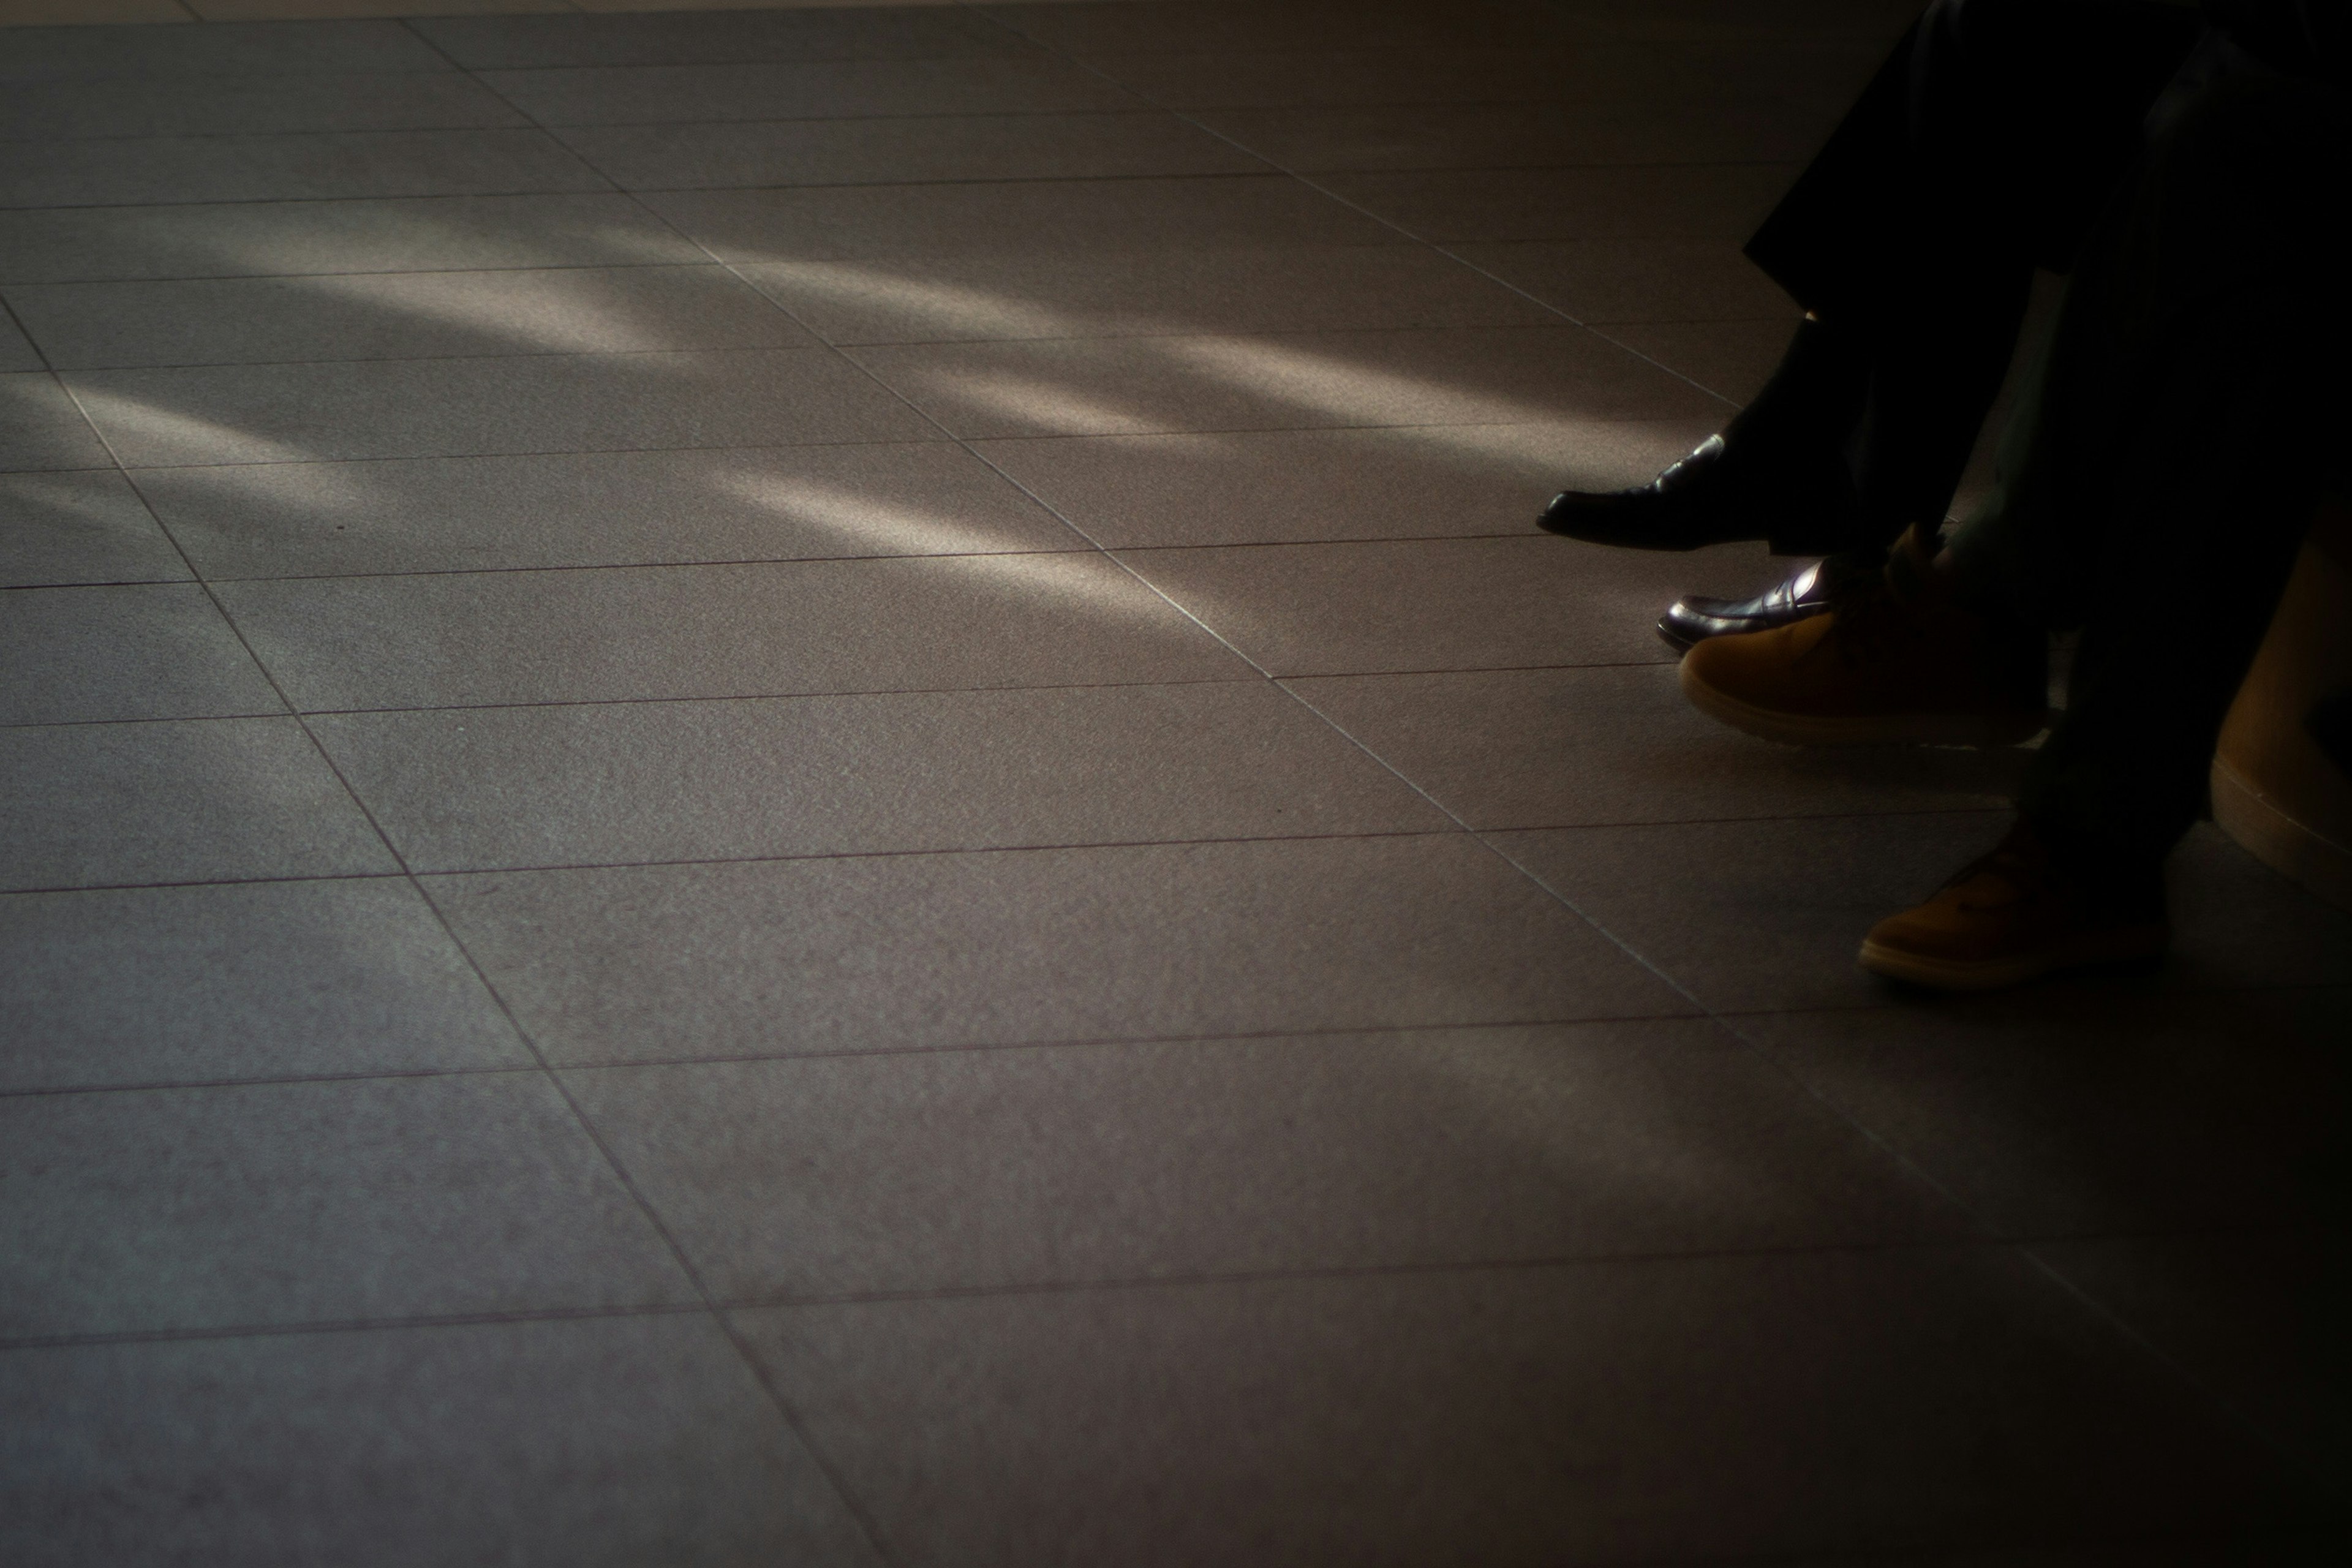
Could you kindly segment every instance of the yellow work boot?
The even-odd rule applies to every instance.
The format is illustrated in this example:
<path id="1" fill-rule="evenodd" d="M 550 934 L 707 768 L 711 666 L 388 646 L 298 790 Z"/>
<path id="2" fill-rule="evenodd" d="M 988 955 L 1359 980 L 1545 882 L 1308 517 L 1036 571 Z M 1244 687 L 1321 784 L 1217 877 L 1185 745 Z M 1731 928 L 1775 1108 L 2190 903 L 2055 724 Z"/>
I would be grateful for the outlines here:
<path id="1" fill-rule="evenodd" d="M 2046 728 L 2046 638 L 2037 630 L 1997 623 L 1962 605 L 1927 564 L 1932 551 L 1926 535 L 1916 527 L 1898 541 L 1884 573 L 1855 574 L 1833 587 L 1829 612 L 1777 629 L 1709 638 L 1694 646 L 1680 664 L 1681 689 L 1695 707 L 1721 722 L 1769 740 L 1800 745 L 1921 744 L 2017 745 Z"/>
<path id="2" fill-rule="evenodd" d="M 2158 868 L 2116 870 L 2060 861 L 2022 819 L 1992 852 L 1962 869 L 1926 903 L 1877 923 L 1862 944 L 1859 962 L 1875 973 L 1942 991 L 1978 991 L 2013 985 L 2057 971 L 2082 966 L 2146 961 L 2162 955 L 2170 939 Z"/>

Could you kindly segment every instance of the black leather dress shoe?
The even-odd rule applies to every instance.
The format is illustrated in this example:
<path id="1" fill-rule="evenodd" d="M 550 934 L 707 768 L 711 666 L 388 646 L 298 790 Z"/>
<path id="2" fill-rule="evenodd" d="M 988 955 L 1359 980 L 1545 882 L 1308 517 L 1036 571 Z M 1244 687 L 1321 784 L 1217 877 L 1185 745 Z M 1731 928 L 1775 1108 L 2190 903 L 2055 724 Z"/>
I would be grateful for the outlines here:
<path id="1" fill-rule="evenodd" d="M 1818 615 L 1830 607 L 1832 563 L 1826 561 L 1809 565 L 1763 594 L 1746 600 L 1733 601 L 1700 595 L 1686 595 L 1673 603 L 1656 626 L 1661 637 L 1677 649 L 1686 650 L 1698 641 L 1717 637 L 1771 629 Z"/>
<path id="2" fill-rule="evenodd" d="M 1843 461 L 1829 451 L 1763 461 L 1752 457 L 1734 457 L 1722 436 L 1714 436 L 1644 486 L 1614 492 L 1560 492 L 1538 516 L 1545 530 L 1585 542 L 1631 548 L 1680 552 L 1727 542 L 1840 534 L 1855 504 Z"/>

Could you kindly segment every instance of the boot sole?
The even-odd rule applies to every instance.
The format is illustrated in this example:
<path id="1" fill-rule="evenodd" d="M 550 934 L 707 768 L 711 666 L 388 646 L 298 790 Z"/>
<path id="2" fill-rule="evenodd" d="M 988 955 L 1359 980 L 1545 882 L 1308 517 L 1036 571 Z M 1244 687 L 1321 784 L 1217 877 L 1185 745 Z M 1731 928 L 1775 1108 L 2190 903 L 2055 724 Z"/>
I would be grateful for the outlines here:
<path id="1" fill-rule="evenodd" d="M 1864 940 L 1859 956 L 1862 966 L 1874 973 L 1926 988 L 1949 992 L 1984 991 L 2009 987 L 2068 969 L 2143 963 L 2161 957 L 2168 947 L 2169 932 L 2163 927 L 2132 927 L 2090 934 L 2054 948 L 1998 959 L 1969 961 L 1935 958 Z"/>
<path id="2" fill-rule="evenodd" d="M 1680 667 L 1679 682 L 1685 698 L 1701 712 L 1728 726 L 1769 741 L 1800 746 L 1949 745 L 1989 749 L 2014 746 L 2028 741 L 2049 726 L 2047 711 L 1997 714 L 1904 714 L 1879 716 L 1841 717 L 1793 714 L 1760 708 L 1728 695 L 1697 679 L 1686 662 Z"/>

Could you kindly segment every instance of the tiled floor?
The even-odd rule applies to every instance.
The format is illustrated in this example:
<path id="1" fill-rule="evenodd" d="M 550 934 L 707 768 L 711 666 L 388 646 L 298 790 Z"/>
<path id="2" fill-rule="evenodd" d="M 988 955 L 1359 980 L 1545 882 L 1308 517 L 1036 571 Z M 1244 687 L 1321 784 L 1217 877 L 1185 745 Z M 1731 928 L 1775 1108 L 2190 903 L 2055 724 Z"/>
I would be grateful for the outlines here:
<path id="1" fill-rule="evenodd" d="M 2017 755 L 1797 753 L 1746 741 L 1688 712 L 1648 622 L 1675 591 L 1760 584 L 1758 551 L 1633 557 L 1533 533 L 1552 489 L 1643 479 L 1753 388 L 1791 316 L 1736 247 L 1906 17 L 1907 0 L 1277 0 L 723 9 L 580 0 L 0 0 L 0 1563 L 34 1564 L 2263 1563 L 2326 1560 L 2352 1476 L 2330 1190 L 2352 1006 L 2352 926 L 2201 830 L 2176 864 L 2181 951 L 2168 969 L 1956 1003 L 1897 994 L 1855 970 L 1857 935 L 1994 837 Z"/>

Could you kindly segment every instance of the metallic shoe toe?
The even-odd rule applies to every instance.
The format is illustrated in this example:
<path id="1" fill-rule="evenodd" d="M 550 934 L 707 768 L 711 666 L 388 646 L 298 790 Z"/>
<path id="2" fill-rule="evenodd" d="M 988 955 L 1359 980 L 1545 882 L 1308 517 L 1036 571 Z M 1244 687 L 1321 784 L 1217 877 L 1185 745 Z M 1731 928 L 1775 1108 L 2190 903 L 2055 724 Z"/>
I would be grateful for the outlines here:
<path id="1" fill-rule="evenodd" d="M 1704 595 L 1685 595 L 1675 602 L 1660 619 L 1656 630 L 1670 646 L 1685 649 L 1714 637 L 1774 629 L 1817 615 L 1828 608 L 1829 591 L 1824 563 L 1816 562 L 1763 593 L 1745 600 L 1727 600 Z"/>

